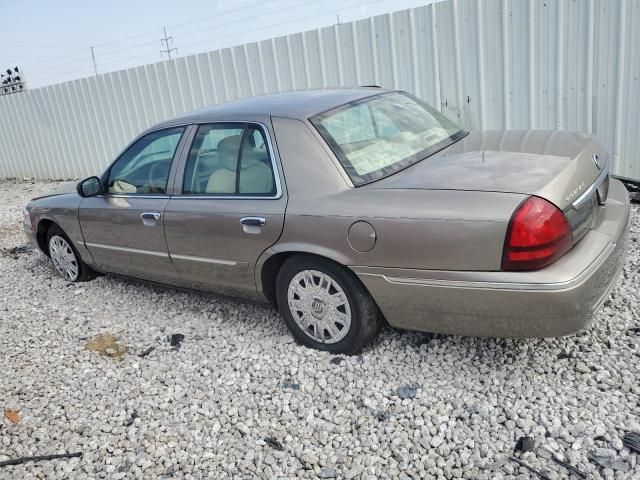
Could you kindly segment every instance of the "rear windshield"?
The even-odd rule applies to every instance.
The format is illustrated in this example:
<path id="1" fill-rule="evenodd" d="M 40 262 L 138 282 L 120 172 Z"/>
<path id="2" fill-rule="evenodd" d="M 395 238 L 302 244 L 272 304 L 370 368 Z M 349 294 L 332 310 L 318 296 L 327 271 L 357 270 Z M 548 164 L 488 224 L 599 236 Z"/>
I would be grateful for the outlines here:
<path id="1" fill-rule="evenodd" d="M 409 94 L 397 92 L 393 92 L 370 97 L 347 104 L 318 115 L 310 119 L 337 156 L 355 185 L 361 185 L 393 174 L 425 158 L 450 145 L 466 135 L 465 131 L 434 109 Z"/>

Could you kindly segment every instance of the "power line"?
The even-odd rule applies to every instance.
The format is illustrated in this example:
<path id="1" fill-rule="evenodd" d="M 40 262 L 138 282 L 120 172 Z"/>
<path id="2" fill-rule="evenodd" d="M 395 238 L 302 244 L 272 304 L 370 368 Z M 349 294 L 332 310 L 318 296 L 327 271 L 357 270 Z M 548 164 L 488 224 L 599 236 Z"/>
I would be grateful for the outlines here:
<path id="1" fill-rule="evenodd" d="M 251 20 L 262 18 L 266 15 L 271 15 L 277 13 L 283 12 L 317 3 L 323 2 L 326 0 L 311 0 L 292 6 L 290 6 L 271 11 L 266 14 L 260 14 L 220 24 L 212 25 L 206 28 L 195 30 L 189 31 L 185 33 L 177 34 L 177 37 L 183 37 L 192 35 L 206 31 L 210 30 L 212 28 L 224 27 L 241 23 Z"/>
<path id="2" fill-rule="evenodd" d="M 264 17 L 266 15 L 270 15 L 317 3 L 323 2 L 326 0 L 308 0 L 308 1 L 288 7 L 275 10 L 266 13 L 240 19 L 228 22 L 211 25 L 205 28 L 189 31 L 175 35 L 178 37 L 184 37 L 211 30 L 213 28 L 221 28 Z M 141 47 L 155 44 L 155 42 L 144 42 L 146 43 L 137 44 L 113 51 L 110 51 L 100 55 L 102 57 L 107 56 Z M 207 19 L 216 18 L 216 16 L 212 16 L 190 22 L 186 22 L 180 25 L 183 25 L 199 22 Z M 365 5 L 368 3 L 354 5 L 353 7 L 347 7 L 346 9 Z M 247 7 L 244 7 L 233 11 L 241 10 Z M 298 20 L 293 20 L 289 22 L 284 23 L 291 23 Z M 313 16 L 303 18 L 312 18 Z M 173 40 L 173 36 L 169 37 Z M 164 39 L 160 41 L 164 43 Z M 166 29 L 165 31 L 165 38 L 166 36 Z M 334 11 L 328 12 L 333 13 Z"/>
<path id="3" fill-rule="evenodd" d="M 48 65 L 44 68 L 37 68 L 29 72 L 30 75 L 44 71 L 51 71 L 51 68 L 55 70 L 61 67 L 74 64 L 87 62 L 86 51 L 83 47 L 82 52 L 86 54 L 80 59 L 75 59 L 68 62 L 59 63 L 50 66 Z M 45 63 L 51 63 L 49 62 L 44 62 L 40 64 L 33 64 L 37 66 L 41 66 Z"/>
<path id="4" fill-rule="evenodd" d="M 245 22 L 251 20 L 262 18 L 266 15 L 270 15 L 318 3 L 324 2 L 326 0 L 308 0 L 306 2 L 260 14 L 228 22 L 214 24 L 201 29 L 193 30 L 177 34 L 176 37 L 184 37 L 211 30 L 213 28 L 220 28 Z M 141 47 L 155 44 L 155 40 L 129 46 L 125 48 L 114 50 L 101 54 L 101 57 L 107 56 Z M 248 6 L 224 12 L 216 16 L 206 17 L 196 20 L 179 24 L 179 26 L 201 22 L 227 14 L 248 8 Z M 263 4 L 263 2 L 259 2 L 261 3 L 249 5 L 252 6 Z M 363 6 L 360 4 L 352 6 L 354 7 Z M 103 44 L 97 44 L 96 46 L 105 45 Z M 173 39 L 173 35 L 169 38 Z M 160 41 L 164 43 L 164 39 Z M 166 35 L 166 29 L 164 33 Z"/>
<path id="5" fill-rule="evenodd" d="M 22 42 L 2 41 L 2 44 L 6 46 L 10 46 L 13 48 L 30 48 L 34 47 L 43 48 L 51 48 L 70 47 L 77 46 L 77 43 L 47 42 Z"/>
<path id="6" fill-rule="evenodd" d="M 43 56 L 37 55 L 39 56 L 23 55 L 19 54 L 20 58 L 22 59 L 26 59 L 39 61 L 43 61 L 50 60 L 52 56 Z M 16 55 L 12 55 L 14 56 L 4 56 L 0 57 L 0 62 L 4 61 L 5 59 L 9 60 L 10 64 L 12 59 L 15 59 Z M 82 59 L 78 57 L 78 61 Z"/>
<path id="7" fill-rule="evenodd" d="M 47 77 L 45 78 L 57 77 L 71 74 L 79 72 L 85 72 L 85 76 L 89 76 L 87 71 L 89 67 L 88 65 L 83 67 L 71 70 L 60 72 L 45 72 L 32 75 L 30 73 L 30 78 L 34 77 L 36 78 L 40 78 Z M 142 58 L 148 58 L 150 54 L 141 54 L 143 55 L 138 55 L 121 58 L 107 62 L 101 62 L 101 67 L 116 64 L 121 64 L 130 60 Z M 142 66 L 148 64 L 140 64 L 128 67 L 119 68 L 115 70 L 105 71 L 104 74 L 123 69 L 132 68 L 136 66 Z"/>
<path id="8" fill-rule="evenodd" d="M 101 54 L 101 57 L 106 56 L 110 56 L 119 53 L 123 52 L 127 52 L 133 49 L 139 48 L 141 47 L 153 45 L 157 45 L 157 40 L 153 40 L 155 41 L 151 41 L 132 45 L 125 48 L 121 48 L 117 50 L 108 51 L 108 52 Z"/>
<path id="9" fill-rule="evenodd" d="M 42 77 L 49 78 L 57 77 L 71 74 L 78 72 L 85 72 L 85 76 L 90 76 L 90 71 L 87 70 L 90 68 L 88 65 L 81 68 L 59 72 L 47 72 L 35 74 L 29 74 L 30 79 L 37 78 L 44 78 Z"/>
<path id="10" fill-rule="evenodd" d="M 49 59 L 42 62 L 36 62 L 26 65 L 22 68 L 27 68 L 33 65 L 40 65 L 54 62 L 59 59 L 67 58 L 77 53 L 82 53 L 86 52 L 86 46 L 81 49 L 74 50 L 62 55 L 55 57 L 49 57 Z M 86 61 L 86 57 L 83 56 L 82 59 L 74 60 L 74 61 Z"/>
<path id="11" fill-rule="evenodd" d="M 320 2 L 325 0 L 310 0 L 300 4 L 276 10 L 263 14 L 223 23 L 210 26 L 205 29 L 200 29 L 186 32 L 176 36 L 181 37 L 195 34 L 215 28 L 219 28 L 244 22 L 283 11 L 301 7 Z M 297 18 L 282 22 L 275 23 L 252 29 L 252 31 L 256 31 L 263 30 L 314 18 L 320 15 L 327 15 L 380 2 L 384 0 L 372 0 L 346 7 L 342 7 L 329 11 Z M 197 45 L 235 36 L 241 34 L 241 32 L 236 32 L 228 34 L 212 37 L 203 40 L 182 45 L 181 47 L 187 47 Z M 133 49 L 155 44 L 155 42 L 146 42 L 144 43 L 100 54 L 100 57 L 111 56 L 120 52 L 129 51 Z M 170 52 L 178 50 L 176 47 L 170 48 L 169 41 L 173 42 L 173 36 L 167 36 L 166 27 L 164 30 L 164 38 L 160 40 L 164 46 L 166 44 L 167 50 L 162 50 L 161 53 L 167 53 L 171 60 Z M 144 57 L 148 58 L 149 54 L 144 54 L 120 59 L 116 59 L 106 62 L 101 62 L 101 66 L 124 62 L 130 59 L 140 58 Z M 59 73 L 55 73 L 46 76 L 57 76 L 86 70 L 85 67 Z M 73 64 L 83 60 L 79 59 L 53 66 L 53 73 L 57 67 Z M 30 72 L 30 77 L 34 72 L 39 77 L 38 73 L 45 72 L 51 72 L 50 68 L 44 68 Z M 186 22 L 181 25 L 194 23 L 205 20 L 204 18 L 190 22 Z M 243 7 L 233 11 L 241 10 L 249 7 Z M 94 63 L 94 72 L 98 71 Z"/>
<path id="12" fill-rule="evenodd" d="M 170 25 L 171 28 L 178 28 L 183 26 L 210 20 L 216 18 L 217 18 L 251 8 L 264 5 L 265 3 L 264 1 L 260 1 L 239 8 L 227 10 L 226 11 L 209 16 L 178 24 Z M 298 5 L 294 5 L 290 8 L 296 8 Z"/>
<path id="13" fill-rule="evenodd" d="M 168 28 L 179 28 L 184 26 L 202 22 L 217 18 L 261 5 L 265 4 L 261 1 L 230 10 L 214 15 L 172 25 Z M 100 43 L 94 43 L 93 47 L 103 47 L 123 42 L 132 39 L 146 37 L 153 35 L 157 35 L 157 30 Z M 33 66 L 39 67 L 45 64 L 54 63 L 59 59 L 67 58 L 76 53 L 84 52 L 86 47 L 84 47 L 80 50 L 75 50 L 65 54 L 55 57 L 49 57 L 49 59 L 42 62 L 36 62 L 22 66 L 27 69 Z M 156 41 L 151 41 L 132 45 L 125 48 L 100 53 L 100 57 L 109 56 L 119 53 L 146 46 L 154 45 Z M 190 35 L 214 28 L 238 23 L 242 20 L 225 23 L 212 25 L 204 29 L 192 30 L 178 36 Z M 250 17 L 250 19 L 257 18 L 266 15 L 296 8 L 325 0 L 313 0 L 313 1 L 291 6 L 285 9 L 281 9 L 263 14 L 255 17 Z M 56 66 L 64 66 L 80 62 L 86 61 L 86 57 L 82 57 Z M 30 73 L 42 71 L 44 69 L 38 68 Z"/>
<path id="14" fill-rule="evenodd" d="M 252 32 L 263 30 L 309 19 L 318 17 L 320 15 L 326 15 L 350 9 L 364 6 L 375 3 L 378 3 L 385 0 L 371 0 L 366 2 L 354 5 L 350 7 L 343 7 L 319 14 L 315 14 L 286 21 L 268 25 L 261 27 L 252 29 Z M 182 45 L 182 47 L 187 47 L 204 43 L 219 39 L 226 38 L 240 34 L 242 32 L 236 32 L 229 34 L 210 38 L 200 41 Z M 307 3 L 315 3 L 316 0 L 312 1 Z"/>
<path id="15" fill-rule="evenodd" d="M 38 68 L 30 72 L 30 74 L 50 70 L 51 68 L 55 69 L 59 67 L 88 61 L 86 57 L 82 57 L 84 58 L 72 60 L 68 62 L 60 63 L 54 66 L 48 66 L 44 68 Z M 147 42 L 143 44 L 135 45 L 117 50 L 100 54 L 100 57 L 110 56 L 119 53 L 132 50 L 143 46 L 156 45 L 157 40 L 152 42 Z M 33 64 L 37 66 L 45 63 L 51 63 L 49 62 L 43 62 L 40 64 Z M 83 47 L 82 52 L 87 52 Z"/>
<path id="16" fill-rule="evenodd" d="M 264 5 L 265 1 L 260 1 L 237 8 L 228 10 L 211 16 L 203 17 L 194 20 L 172 25 L 168 25 L 169 28 L 174 29 L 193 24 L 198 23 L 227 15 L 258 6 Z M 156 30 L 144 33 L 100 43 L 94 45 L 100 47 L 122 42 L 128 40 L 157 34 Z"/>
<path id="17" fill-rule="evenodd" d="M 35 47 L 42 48 L 54 48 L 58 49 L 68 47 L 75 47 L 80 45 L 80 43 L 74 42 L 26 42 L 2 41 L 2 45 L 14 48 L 31 48 Z M 176 24 L 168 25 L 168 28 L 179 28 L 183 26 L 201 22 L 220 17 L 265 4 L 264 0 L 237 8 L 228 10 L 211 16 L 203 17 L 189 21 Z M 98 43 L 94 43 L 94 47 L 102 47 L 138 38 L 147 37 L 153 35 L 157 35 L 157 30 L 147 32 Z M 72 53 L 67 53 L 57 57 L 31 57 L 29 58 L 48 59 L 52 60 L 69 56 Z M 86 47 L 82 47 L 83 52 Z"/>
<path id="18" fill-rule="evenodd" d="M 213 28 L 220 28 L 240 23 L 289 10 L 306 6 L 324 1 L 325 0 L 311 0 L 299 4 L 275 10 L 262 14 L 228 22 L 219 23 L 200 29 L 189 31 L 178 35 L 179 37 L 188 36 L 207 31 Z M 55 65 L 47 65 L 55 62 L 56 59 L 66 58 L 78 52 L 77 50 L 64 55 L 41 62 L 26 65 L 24 68 L 28 68 L 35 65 L 36 69 L 30 71 L 30 75 L 53 69 L 54 71 L 59 67 L 80 63 L 86 61 L 86 57 L 79 58 L 66 62 Z M 217 15 L 202 18 L 188 22 L 184 22 L 174 26 L 178 27 L 209 20 L 233 13 L 263 4 L 263 1 L 253 4 L 223 12 Z M 118 54 L 122 52 L 129 52 L 134 49 L 154 45 L 156 41 L 149 41 L 105 52 L 102 52 L 98 55 L 102 58 Z M 157 31 L 127 37 L 113 41 L 94 44 L 94 48 L 111 44 L 115 44 L 127 39 L 142 37 L 157 33 Z M 36 68 L 46 65 L 45 68 Z M 83 48 L 81 51 L 87 51 Z"/>
<path id="19" fill-rule="evenodd" d="M 168 25 L 169 28 L 179 28 L 184 26 L 202 22 L 217 18 L 261 5 L 264 5 L 265 1 L 260 1 L 245 6 L 225 11 L 212 16 L 202 17 L 194 20 L 171 25 Z M 2 41 L 3 45 L 13 45 L 13 48 L 31 48 L 34 46 L 52 48 L 59 48 L 62 46 L 77 46 L 78 43 L 35 42 L 6 42 Z M 94 47 L 103 47 L 123 42 L 128 40 L 145 37 L 153 35 L 157 35 L 157 29 L 143 33 L 98 43 L 94 43 Z M 53 60 L 60 58 L 65 58 L 81 50 L 74 50 L 73 52 L 67 53 L 57 57 L 39 57 Z M 156 42 L 145 42 L 147 43 L 137 44 L 139 46 L 147 46 Z M 128 50 L 133 47 L 117 50 L 122 51 Z M 83 52 L 86 47 L 83 47 L 82 50 Z M 290 8 L 295 8 L 295 5 Z M 80 61 L 85 59 L 78 59 Z"/>

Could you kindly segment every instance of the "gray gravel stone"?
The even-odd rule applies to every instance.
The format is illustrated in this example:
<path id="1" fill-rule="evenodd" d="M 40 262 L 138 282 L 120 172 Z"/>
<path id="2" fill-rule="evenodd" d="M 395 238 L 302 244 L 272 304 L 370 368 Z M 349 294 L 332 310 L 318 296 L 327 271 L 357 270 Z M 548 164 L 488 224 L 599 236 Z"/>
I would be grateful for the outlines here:
<path id="1" fill-rule="evenodd" d="M 415 385 L 406 385 L 396 389 L 395 393 L 399 398 L 404 399 L 410 399 L 415 397 L 417 393 L 418 387 Z"/>
<path id="2" fill-rule="evenodd" d="M 333 468 L 329 467 L 323 467 L 318 475 L 319 478 L 325 479 L 336 478 L 338 475 L 337 471 Z"/>

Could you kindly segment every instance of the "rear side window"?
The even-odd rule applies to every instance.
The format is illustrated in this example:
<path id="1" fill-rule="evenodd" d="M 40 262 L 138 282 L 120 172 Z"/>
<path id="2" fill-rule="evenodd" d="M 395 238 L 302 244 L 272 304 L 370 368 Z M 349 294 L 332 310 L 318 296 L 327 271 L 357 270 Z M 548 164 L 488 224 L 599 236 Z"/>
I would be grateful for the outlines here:
<path id="1" fill-rule="evenodd" d="M 183 194 L 227 196 L 272 196 L 276 194 L 275 178 L 265 136 L 261 128 L 255 125 L 239 124 L 221 124 L 201 125 L 198 129 L 188 156 L 183 183 Z"/>

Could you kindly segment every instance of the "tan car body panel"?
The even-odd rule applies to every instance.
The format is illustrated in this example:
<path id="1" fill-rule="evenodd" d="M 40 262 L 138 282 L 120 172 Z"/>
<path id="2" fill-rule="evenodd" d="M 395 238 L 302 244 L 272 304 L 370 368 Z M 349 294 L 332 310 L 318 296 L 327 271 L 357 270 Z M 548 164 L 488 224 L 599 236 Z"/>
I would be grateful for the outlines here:
<path id="1" fill-rule="evenodd" d="M 530 195 L 540 195 L 565 210 L 600 174 L 592 158 L 595 153 L 606 159 L 606 153 L 592 136 L 567 132 L 473 132 L 448 148 L 390 177 L 355 188 L 333 153 L 309 121 L 310 116 L 353 100 L 385 92 L 379 89 L 349 89 L 317 92 L 296 92 L 235 102 L 196 112 L 163 123 L 141 134 L 175 125 L 186 125 L 186 133 L 173 161 L 167 194 L 161 209 L 166 257 L 145 254 L 143 260 L 127 263 L 127 249 L 143 249 L 150 230 L 134 224 L 141 211 L 152 207 L 139 198 L 81 198 L 74 192 L 34 200 L 29 206 L 33 228 L 27 228 L 27 236 L 37 244 L 36 231 L 40 220 L 53 220 L 67 232 L 85 262 L 102 270 L 175 285 L 265 300 L 261 271 L 268 260 L 279 253 L 304 252 L 324 256 L 350 268 L 360 278 L 392 325 L 404 328 L 459 334 L 505 336 L 543 336 L 567 334 L 582 327 L 610 290 L 623 261 L 630 206 L 623 185 L 612 180 L 606 207 L 599 209 L 595 225 L 575 247 L 554 264 L 536 272 L 502 272 L 500 267 L 506 230 L 514 210 Z M 262 125 L 269 137 L 280 187 L 276 197 L 261 199 L 181 197 L 182 174 L 189 145 L 198 123 L 245 122 Z M 238 219 L 246 216 L 264 217 L 267 221 L 259 235 L 244 233 Z M 103 235 L 101 241 L 118 242 L 124 250 L 105 256 L 87 245 Z M 174 279 L 158 277 L 154 260 L 175 268 Z M 122 210 L 84 209 L 94 204 L 116 201 Z M 131 228 L 127 233 L 106 230 L 105 221 Z"/>
<path id="2" fill-rule="evenodd" d="M 290 200 L 287 210 L 285 226 L 281 239 L 268 253 L 283 251 L 304 251 L 326 256 L 344 265 L 359 265 L 403 268 L 493 270 L 499 269 L 506 230 L 511 214 L 526 196 L 519 194 L 506 194 L 491 192 L 388 189 L 383 191 L 365 187 L 353 188 L 346 184 L 330 160 L 328 152 L 322 148 L 319 140 L 303 122 L 297 120 L 274 118 L 273 122 L 287 180 Z M 375 246 L 370 252 L 362 253 L 353 250 L 347 240 L 348 229 L 357 221 L 364 221 L 372 225 L 377 237 Z"/>
<path id="3" fill-rule="evenodd" d="M 527 272 L 498 272 L 432 271 L 409 269 L 387 269 L 355 267 L 355 271 L 375 298 L 391 324 L 399 328 L 423 330 L 434 332 L 480 336 L 523 337 L 541 337 L 567 335 L 581 329 L 590 321 L 592 313 L 606 300 L 622 268 L 626 254 L 630 219 L 628 194 L 621 182 L 613 180 L 606 208 L 600 211 L 594 228 L 571 250 L 555 263 L 539 271 Z"/>
<path id="4" fill-rule="evenodd" d="M 474 131 L 457 143 L 427 159 L 397 174 L 370 185 L 374 188 L 422 188 L 434 190 L 467 190 L 521 193 L 540 196 L 549 200 L 563 210 L 569 206 L 574 198 L 568 198 L 568 194 L 582 186 L 574 195 L 577 196 L 596 179 L 600 171 L 593 162 L 592 156 L 597 153 L 604 161 L 607 157 L 606 152 L 594 136 L 585 133 L 557 131 Z"/>

